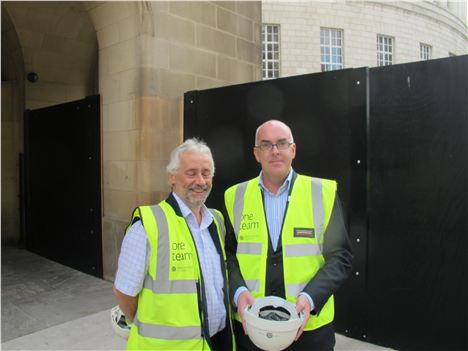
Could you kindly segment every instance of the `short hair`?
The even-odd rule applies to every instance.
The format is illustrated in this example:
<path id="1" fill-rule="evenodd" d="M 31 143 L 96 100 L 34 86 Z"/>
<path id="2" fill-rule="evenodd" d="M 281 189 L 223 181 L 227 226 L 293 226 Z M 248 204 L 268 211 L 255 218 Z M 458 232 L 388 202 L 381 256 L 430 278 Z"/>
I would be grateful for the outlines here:
<path id="1" fill-rule="evenodd" d="M 259 132 L 259 131 L 265 124 L 273 122 L 276 123 L 283 124 L 289 131 L 291 138 L 292 139 L 288 141 L 294 143 L 294 140 L 291 129 L 288 125 L 281 121 L 277 120 L 268 120 L 260 125 L 256 130 L 255 135 L 254 145 L 256 145 Z"/>
<path id="2" fill-rule="evenodd" d="M 215 169 L 214 162 L 210 148 L 207 145 L 203 140 L 196 138 L 190 138 L 180 145 L 173 150 L 170 155 L 170 159 L 168 164 L 166 167 L 166 171 L 171 174 L 175 174 L 180 166 L 180 155 L 183 153 L 200 153 L 209 156 L 212 166 L 212 175 L 214 176 Z"/>

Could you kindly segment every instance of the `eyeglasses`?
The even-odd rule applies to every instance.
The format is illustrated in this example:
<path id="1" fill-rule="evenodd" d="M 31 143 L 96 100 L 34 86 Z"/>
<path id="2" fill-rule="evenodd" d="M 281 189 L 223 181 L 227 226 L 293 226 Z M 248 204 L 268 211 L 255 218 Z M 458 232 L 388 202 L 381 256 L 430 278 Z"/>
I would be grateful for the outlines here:
<path id="1" fill-rule="evenodd" d="M 285 150 L 289 148 L 293 143 L 289 142 L 285 140 L 281 140 L 274 144 L 270 142 L 263 142 L 258 145 L 254 146 L 262 151 L 268 151 L 272 150 L 274 146 L 276 146 L 278 150 Z"/>

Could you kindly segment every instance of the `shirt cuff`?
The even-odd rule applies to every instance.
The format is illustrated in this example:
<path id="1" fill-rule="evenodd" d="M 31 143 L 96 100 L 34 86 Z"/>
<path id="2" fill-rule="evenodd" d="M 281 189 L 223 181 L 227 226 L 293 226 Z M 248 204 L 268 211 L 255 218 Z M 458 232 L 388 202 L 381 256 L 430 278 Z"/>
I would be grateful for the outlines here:
<path id="1" fill-rule="evenodd" d="M 240 294 L 245 291 L 249 291 L 248 290 L 245 286 L 242 286 L 238 288 L 235 293 L 233 299 L 234 306 L 237 307 L 237 302 Z"/>
<path id="2" fill-rule="evenodd" d="M 122 293 L 129 296 L 136 297 L 139 293 L 139 291 L 136 291 L 135 288 L 129 285 L 124 283 L 117 279 L 114 282 L 114 287 Z"/>
<path id="3" fill-rule="evenodd" d="M 306 297 L 310 305 L 310 308 L 312 312 L 315 308 L 315 307 L 314 303 L 311 297 L 308 293 L 304 292 L 303 292 L 299 293 L 299 296 L 301 296 L 301 295 Z"/>

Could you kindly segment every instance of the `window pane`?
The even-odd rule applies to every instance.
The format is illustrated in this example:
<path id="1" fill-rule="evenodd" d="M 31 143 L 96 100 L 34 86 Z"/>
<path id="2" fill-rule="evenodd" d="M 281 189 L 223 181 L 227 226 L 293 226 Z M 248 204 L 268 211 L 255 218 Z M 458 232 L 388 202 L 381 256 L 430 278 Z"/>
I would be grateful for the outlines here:
<path id="1" fill-rule="evenodd" d="M 431 46 L 430 46 L 426 44 L 422 44 L 421 42 L 420 47 L 420 58 L 423 60 L 429 60 L 431 57 Z"/>
<path id="2" fill-rule="evenodd" d="M 263 39 L 262 43 L 263 51 L 262 55 L 263 77 L 265 79 L 274 78 L 279 77 L 280 61 L 280 53 L 279 32 L 279 25 L 269 24 L 264 24 L 262 27 Z"/>
<path id="3" fill-rule="evenodd" d="M 377 37 L 377 65 L 379 66 L 390 65 L 392 64 L 393 54 L 393 38 L 391 37 L 379 35 Z"/>
<path id="4" fill-rule="evenodd" d="M 343 41 L 342 39 L 343 35 L 343 31 L 339 29 L 327 28 L 321 28 L 320 34 L 321 38 L 320 53 L 321 61 L 321 65 L 322 71 L 326 70 L 326 71 L 330 70 L 339 69 L 343 68 L 343 47 L 342 49 Z"/>

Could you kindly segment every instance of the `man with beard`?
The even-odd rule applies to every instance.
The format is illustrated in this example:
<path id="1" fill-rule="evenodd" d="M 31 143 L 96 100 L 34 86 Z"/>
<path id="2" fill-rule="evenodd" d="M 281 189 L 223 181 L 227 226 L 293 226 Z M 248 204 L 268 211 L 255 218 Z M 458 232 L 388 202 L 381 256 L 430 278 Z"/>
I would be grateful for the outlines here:
<path id="1" fill-rule="evenodd" d="M 335 339 L 333 324 L 334 314 L 333 294 L 350 274 L 353 259 L 338 197 L 336 182 L 332 180 L 313 178 L 296 173 L 291 166 L 296 154 L 296 148 L 290 128 L 281 121 L 270 120 L 258 127 L 255 138 L 254 155 L 261 168 L 260 176 L 229 188 L 225 194 L 226 207 L 232 229 L 228 231 L 226 239 L 230 289 L 232 300 L 237 309 L 234 328 L 238 350 L 259 350 L 245 334 L 244 313 L 247 306 L 253 304 L 256 298 L 272 295 L 281 297 L 296 304 L 297 312 L 304 312 L 304 321 L 296 336 L 296 341 L 286 350 L 333 350 Z"/>
<path id="2" fill-rule="evenodd" d="M 204 142 L 196 139 L 189 139 L 172 151 L 167 169 L 167 175 L 172 191 L 166 200 L 152 206 L 141 206 L 135 209 L 131 223 L 123 240 L 114 287 L 119 306 L 127 318 L 133 322 L 127 344 L 127 350 L 233 350 L 233 337 L 228 303 L 224 245 L 225 228 L 222 214 L 216 210 L 208 209 L 204 204 L 211 190 L 214 171 L 214 163 L 210 149 Z"/>

